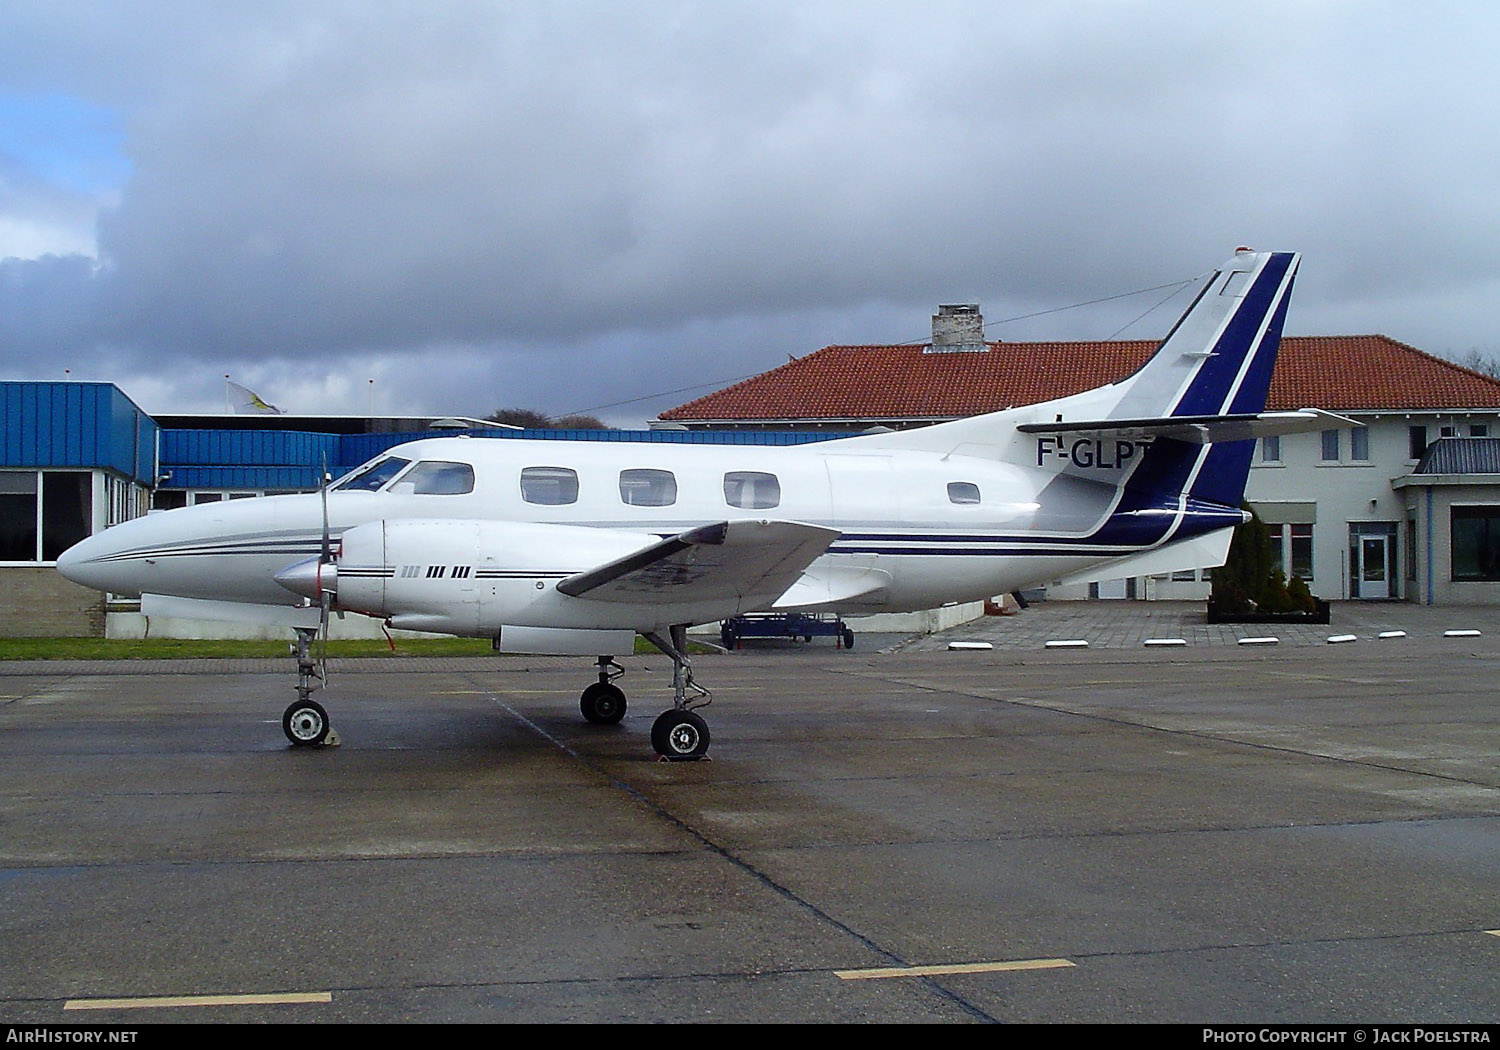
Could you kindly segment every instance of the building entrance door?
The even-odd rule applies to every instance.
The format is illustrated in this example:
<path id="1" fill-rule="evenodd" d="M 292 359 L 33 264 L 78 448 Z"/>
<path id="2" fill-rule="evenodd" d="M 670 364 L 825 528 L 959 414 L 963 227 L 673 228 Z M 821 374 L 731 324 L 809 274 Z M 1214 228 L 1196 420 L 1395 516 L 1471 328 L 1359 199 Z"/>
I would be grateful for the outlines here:
<path id="1" fill-rule="evenodd" d="M 1358 564 L 1354 567 L 1357 581 L 1357 596 L 1362 599 L 1383 599 L 1391 597 L 1388 564 L 1388 537 L 1381 535 L 1362 535 L 1355 546 L 1358 553 Z"/>

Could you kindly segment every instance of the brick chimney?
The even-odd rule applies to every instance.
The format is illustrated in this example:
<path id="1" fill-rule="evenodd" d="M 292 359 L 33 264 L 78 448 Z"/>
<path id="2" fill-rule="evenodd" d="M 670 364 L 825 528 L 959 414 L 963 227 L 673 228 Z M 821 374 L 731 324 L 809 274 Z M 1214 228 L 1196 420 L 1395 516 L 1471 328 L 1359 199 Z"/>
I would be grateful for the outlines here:
<path id="1" fill-rule="evenodd" d="M 932 316 L 932 342 L 926 353 L 944 353 L 985 352 L 989 349 L 984 340 L 982 316 L 978 304 L 940 304 L 936 315 Z"/>

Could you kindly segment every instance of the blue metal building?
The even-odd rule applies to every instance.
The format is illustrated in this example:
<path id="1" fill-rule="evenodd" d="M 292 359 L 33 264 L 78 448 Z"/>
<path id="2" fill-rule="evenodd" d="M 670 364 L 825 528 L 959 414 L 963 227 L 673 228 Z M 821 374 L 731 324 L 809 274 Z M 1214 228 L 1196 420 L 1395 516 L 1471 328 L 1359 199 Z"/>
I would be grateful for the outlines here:
<path id="1" fill-rule="evenodd" d="M 106 614 L 104 597 L 66 582 L 51 567 L 60 553 L 85 536 L 152 510 L 263 494 L 315 490 L 325 469 L 335 477 L 405 441 L 457 433 L 500 440 L 535 438 L 576 441 L 795 444 L 828 439 L 829 434 L 782 432 L 519 430 L 482 425 L 483 421 L 412 417 L 404 418 L 249 416 L 150 416 L 113 384 L 89 382 L 0 382 L 0 609 L 0 636 L 104 634 Z"/>

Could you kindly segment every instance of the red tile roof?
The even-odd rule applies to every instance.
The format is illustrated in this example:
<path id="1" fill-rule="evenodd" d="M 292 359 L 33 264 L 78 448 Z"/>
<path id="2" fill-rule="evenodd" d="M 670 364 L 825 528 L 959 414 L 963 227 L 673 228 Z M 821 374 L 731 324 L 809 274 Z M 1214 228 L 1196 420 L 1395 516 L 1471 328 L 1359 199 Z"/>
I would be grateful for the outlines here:
<path id="1" fill-rule="evenodd" d="M 989 343 L 989 352 L 924 354 L 924 345 L 878 346 L 831 346 L 660 414 L 671 421 L 896 420 L 962 417 L 1051 399 L 1096 387 L 1129 375 L 1156 349 L 1157 341 Z M 1314 407 L 1332 411 L 1500 409 L 1500 382 L 1381 335 L 1283 338 L 1267 405 L 1274 410 Z"/>

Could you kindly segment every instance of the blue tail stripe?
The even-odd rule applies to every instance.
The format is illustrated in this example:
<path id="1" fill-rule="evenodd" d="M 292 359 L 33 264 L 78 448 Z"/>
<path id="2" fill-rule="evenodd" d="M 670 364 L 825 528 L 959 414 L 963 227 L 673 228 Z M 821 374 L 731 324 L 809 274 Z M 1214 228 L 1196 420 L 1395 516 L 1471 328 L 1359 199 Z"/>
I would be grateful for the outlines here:
<path id="1" fill-rule="evenodd" d="M 1256 359 L 1226 413 L 1258 413 L 1265 409 L 1284 324 L 1291 296 L 1287 295 L 1282 297 L 1258 351 Z"/>
<path id="2" fill-rule="evenodd" d="M 1175 507 L 1180 493 L 1188 493 L 1187 512 L 1173 535 L 1182 538 L 1236 522 L 1237 517 L 1221 509 L 1237 507 L 1242 500 L 1254 452 L 1255 441 L 1226 442 L 1203 446 L 1162 438 L 1152 443 L 1128 482 L 1117 507 L 1100 533 L 1113 537 L 1126 535 L 1150 543 L 1164 538 L 1171 522 L 1160 513 L 1163 507 Z M 1296 256 L 1291 253 L 1276 253 L 1265 263 L 1214 346 L 1214 355 L 1206 359 L 1171 414 L 1177 416 L 1255 413 L 1264 411 L 1290 295 L 1277 299 Z M 1274 309 L 1263 335 L 1260 328 Z M 1245 369 L 1246 356 L 1253 354 L 1249 367 Z"/>
<path id="3" fill-rule="evenodd" d="M 1207 458 L 1189 494 L 1198 500 L 1234 507 L 1242 502 L 1256 442 L 1249 440 L 1214 444 L 1209 447 Z"/>
<path id="4" fill-rule="evenodd" d="M 1264 341 L 1256 348 L 1255 340 L 1281 286 L 1293 258 L 1292 253 L 1278 253 L 1271 256 L 1244 297 L 1213 349 L 1213 355 L 1206 360 L 1171 414 L 1175 416 L 1214 415 L 1224 413 L 1231 391 L 1248 354 L 1254 349 L 1258 352 L 1241 390 L 1248 386 L 1252 390 L 1268 391 L 1277 342 L 1268 331 Z"/>

